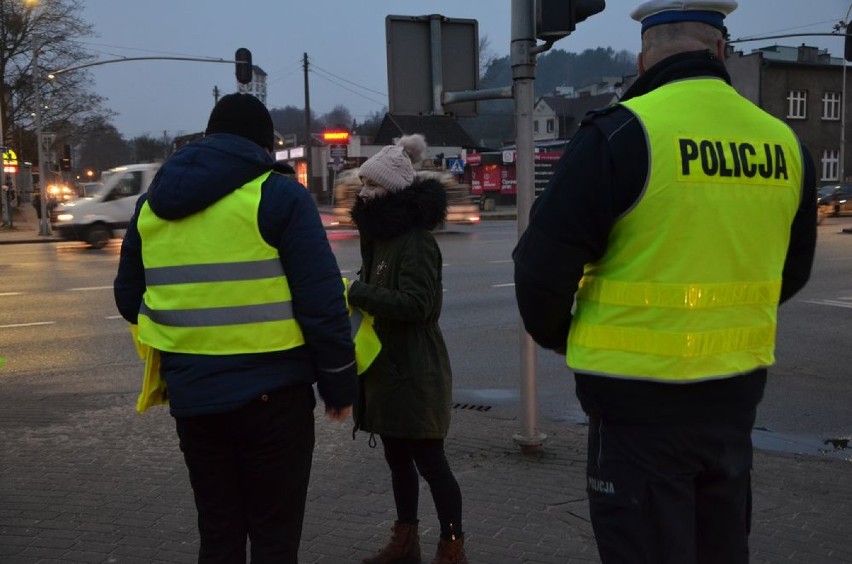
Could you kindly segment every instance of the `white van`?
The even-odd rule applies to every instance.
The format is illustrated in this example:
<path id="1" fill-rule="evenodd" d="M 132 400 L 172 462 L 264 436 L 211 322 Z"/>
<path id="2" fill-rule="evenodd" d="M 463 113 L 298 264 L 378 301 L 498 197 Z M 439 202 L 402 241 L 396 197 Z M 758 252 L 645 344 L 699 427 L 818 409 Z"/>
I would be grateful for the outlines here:
<path id="1" fill-rule="evenodd" d="M 161 164 L 156 162 L 144 164 L 132 164 L 114 168 L 104 173 L 105 183 L 89 195 L 58 206 L 50 212 L 50 217 L 53 230 L 66 240 L 84 241 L 94 248 L 102 248 L 111 238 L 122 236 L 134 212 L 137 201 L 140 195 L 146 192 Z"/>

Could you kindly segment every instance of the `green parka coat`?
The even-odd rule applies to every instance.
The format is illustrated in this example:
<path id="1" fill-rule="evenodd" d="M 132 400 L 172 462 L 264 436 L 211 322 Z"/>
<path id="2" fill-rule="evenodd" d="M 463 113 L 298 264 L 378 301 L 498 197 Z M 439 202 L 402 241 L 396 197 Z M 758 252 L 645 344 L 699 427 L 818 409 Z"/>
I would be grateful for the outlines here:
<path id="1" fill-rule="evenodd" d="M 362 264 L 358 280 L 349 289 L 349 302 L 375 316 L 375 329 L 382 344 L 381 353 L 367 371 L 360 376 L 359 397 L 354 409 L 356 428 L 388 437 L 420 439 L 445 438 L 449 427 L 452 392 L 452 381 L 449 357 L 438 322 L 442 305 L 442 254 L 431 231 L 445 220 L 447 207 L 446 192 L 436 179 L 417 180 L 408 188 L 366 201 L 358 198 L 351 214 L 360 231 Z"/>

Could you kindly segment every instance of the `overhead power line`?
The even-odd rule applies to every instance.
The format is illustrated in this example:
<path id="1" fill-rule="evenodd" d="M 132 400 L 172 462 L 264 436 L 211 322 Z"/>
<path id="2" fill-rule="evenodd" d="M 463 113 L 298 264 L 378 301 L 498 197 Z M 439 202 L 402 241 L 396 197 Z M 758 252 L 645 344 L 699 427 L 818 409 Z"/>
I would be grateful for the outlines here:
<path id="1" fill-rule="evenodd" d="M 312 73 L 316 76 L 325 80 L 339 87 L 367 100 L 380 105 L 384 106 L 388 105 L 384 101 L 380 101 L 365 95 L 338 82 L 316 71 L 315 69 L 311 68 L 310 71 Z"/>
<path id="2" fill-rule="evenodd" d="M 345 78 L 339 76 L 331 72 L 326 70 L 312 62 L 312 66 L 317 69 L 322 71 L 331 76 L 337 79 L 362 89 L 382 96 L 387 97 L 387 93 L 378 91 L 364 86 L 356 83 Z"/>

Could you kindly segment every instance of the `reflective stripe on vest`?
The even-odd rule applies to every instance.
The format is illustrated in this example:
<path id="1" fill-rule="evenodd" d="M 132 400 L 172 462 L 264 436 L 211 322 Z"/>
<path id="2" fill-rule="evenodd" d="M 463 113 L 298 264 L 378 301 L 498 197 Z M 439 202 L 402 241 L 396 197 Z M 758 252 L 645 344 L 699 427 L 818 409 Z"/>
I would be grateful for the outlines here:
<path id="1" fill-rule="evenodd" d="M 606 254 L 595 264 L 588 265 L 576 297 L 576 308 L 569 334 L 566 361 L 574 371 L 618 377 L 677 382 L 724 377 L 748 372 L 773 363 L 778 300 L 791 225 L 801 197 L 802 157 L 798 141 L 787 125 L 754 106 L 719 79 L 694 79 L 672 83 L 621 104 L 635 114 L 645 130 L 649 152 L 649 179 L 638 202 L 613 225 Z"/>
<path id="2" fill-rule="evenodd" d="M 146 291 L 139 315 L 139 335 L 142 342 L 163 351 L 215 355 L 269 352 L 289 349 L 304 344 L 302 333 L 293 315 L 290 290 L 277 250 L 264 241 L 256 224 L 262 184 L 270 174 L 265 173 L 196 214 L 177 220 L 163 220 L 155 215 L 147 202 L 142 206 L 138 219 L 146 281 Z"/>

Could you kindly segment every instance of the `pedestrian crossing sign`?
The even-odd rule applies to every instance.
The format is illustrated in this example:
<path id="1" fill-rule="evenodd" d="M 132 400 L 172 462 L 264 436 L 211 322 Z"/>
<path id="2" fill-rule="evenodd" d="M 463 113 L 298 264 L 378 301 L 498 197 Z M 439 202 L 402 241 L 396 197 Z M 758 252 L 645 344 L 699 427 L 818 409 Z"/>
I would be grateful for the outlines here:
<path id="1" fill-rule="evenodd" d="M 452 159 L 448 159 L 448 168 L 450 173 L 457 174 L 463 174 L 463 161 L 460 159 L 454 159 L 450 158 Z"/>

